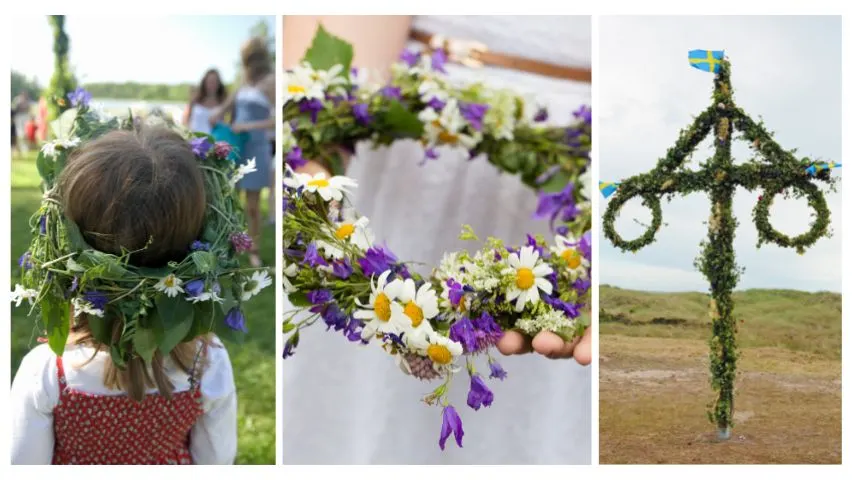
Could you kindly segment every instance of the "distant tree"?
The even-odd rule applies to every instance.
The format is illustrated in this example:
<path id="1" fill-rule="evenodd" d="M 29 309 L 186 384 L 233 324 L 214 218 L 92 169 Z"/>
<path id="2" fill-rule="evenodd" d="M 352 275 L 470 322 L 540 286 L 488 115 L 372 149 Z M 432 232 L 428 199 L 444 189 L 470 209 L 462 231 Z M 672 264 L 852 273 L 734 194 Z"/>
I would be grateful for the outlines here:
<path id="1" fill-rule="evenodd" d="M 64 15 L 51 15 L 48 19 L 53 31 L 54 41 L 53 49 L 55 57 L 54 64 L 54 69 L 46 95 L 48 96 L 49 119 L 55 119 L 65 110 L 70 106 L 67 104 L 51 100 L 55 99 L 67 99 L 67 94 L 75 89 L 76 82 L 70 70 L 68 62 L 69 43 L 69 39 L 64 29 Z"/>
<path id="2" fill-rule="evenodd" d="M 22 92 L 26 91 L 32 99 L 37 99 L 41 94 L 42 88 L 38 83 L 35 77 L 29 78 L 23 73 L 12 70 L 11 73 L 11 97 L 14 98 Z"/>

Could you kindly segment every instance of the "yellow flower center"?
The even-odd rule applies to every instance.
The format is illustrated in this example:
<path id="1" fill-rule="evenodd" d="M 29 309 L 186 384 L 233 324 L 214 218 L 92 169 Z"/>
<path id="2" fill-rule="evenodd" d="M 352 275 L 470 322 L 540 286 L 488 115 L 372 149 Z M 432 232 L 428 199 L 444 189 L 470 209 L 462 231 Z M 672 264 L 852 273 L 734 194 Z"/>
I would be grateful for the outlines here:
<path id="1" fill-rule="evenodd" d="M 302 86 L 298 85 L 288 85 L 287 90 L 289 94 L 306 93 L 306 89 Z"/>
<path id="2" fill-rule="evenodd" d="M 404 313 L 411 319 L 412 326 L 416 328 L 421 324 L 424 318 L 422 310 L 415 302 L 411 301 L 407 303 L 404 309 Z"/>
<path id="3" fill-rule="evenodd" d="M 516 285 L 519 289 L 524 290 L 530 289 L 535 283 L 535 279 L 532 269 L 522 267 L 517 270 L 516 279 Z"/>
<path id="4" fill-rule="evenodd" d="M 316 179 L 310 180 L 307 184 L 308 186 L 321 187 L 327 187 L 329 186 L 329 182 L 326 178 L 322 178 L 320 179 Z"/>
<path id="5" fill-rule="evenodd" d="M 175 286 L 175 277 L 172 275 L 168 275 L 164 280 L 164 284 L 167 288 L 171 288 Z"/>
<path id="6" fill-rule="evenodd" d="M 447 131 L 441 131 L 438 136 L 439 141 L 446 144 L 456 145 L 459 140 L 459 136 L 451 133 Z"/>
<path id="7" fill-rule="evenodd" d="M 335 234 L 337 238 L 343 240 L 348 238 L 354 233 L 355 229 L 354 224 L 341 224 L 336 231 Z"/>
<path id="8" fill-rule="evenodd" d="M 374 311 L 377 316 L 380 320 L 384 322 L 388 322 L 391 317 L 391 313 L 390 302 L 389 298 L 383 293 L 379 293 L 376 297 L 374 303 Z"/>
<path id="9" fill-rule="evenodd" d="M 451 353 L 447 347 L 443 345 L 431 344 L 427 349 L 427 355 L 433 362 L 444 365 L 449 364 L 451 361 L 452 357 Z"/>
<path id="10" fill-rule="evenodd" d="M 573 249 L 566 249 L 561 253 L 561 257 L 568 263 L 569 268 L 574 269 L 578 268 L 582 262 L 582 258 L 580 254 L 577 250 Z"/>

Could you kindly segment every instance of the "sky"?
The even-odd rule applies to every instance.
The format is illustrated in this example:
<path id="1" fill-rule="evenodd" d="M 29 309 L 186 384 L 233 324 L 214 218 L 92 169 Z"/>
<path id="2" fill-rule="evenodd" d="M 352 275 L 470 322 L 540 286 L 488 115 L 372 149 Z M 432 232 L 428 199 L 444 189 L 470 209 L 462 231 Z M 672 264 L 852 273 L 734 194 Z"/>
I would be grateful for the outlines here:
<path id="1" fill-rule="evenodd" d="M 736 103 L 757 122 L 761 118 L 784 150 L 798 149 L 797 156 L 841 162 L 841 21 L 839 17 L 675 17 L 600 17 L 600 50 L 597 62 L 600 180 L 615 181 L 651 170 L 676 140 L 680 129 L 690 125 L 694 117 L 709 105 L 714 75 L 689 67 L 687 52 L 693 49 L 724 50 L 732 63 L 731 79 Z M 708 282 L 692 265 L 700 253 L 699 243 L 706 238 L 711 205 L 706 195 L 700 193 L 661 202 L 663 223 L 654 243 L 633 254 L 620 252 L 600 233 L 600 283 L 628 288 L 655 291 L 708 291 Z M 737 288 L 782 288 L 812 291 L 841 291 L 842 182 L 838 192 L 825 195 L 831 212 L 832 238 L 822 238 L 801 257 L 793 250 L 766 244 L 756 250 L 757 233 L 751 213 L 761 192 L 737 189 L 733 211 L 738 223 L 735 242 L 736 263 L 745 269 Z M 778 195 L 771 210 L 772 226 L 791 236 L 807 231 L 811 212 L 804 200 L 785 200 Z M 624 206 L 614 226 L 624 239 L 634 239 L 646 229 L 632 220 L 647 224 L 652 217 L 636 198 Z M 713 153 L 711 138 L 698 148 L 689 163 L 694 168 Z M 745 143 L 733 141 L 733 154 L 737 165 L 749 159 L 752 152 Z M 600 219 L 605 210 L 607 199 L 599 202 Z M 833 172 L 838 177 L 847 166 Z"/>
<path id="2" fill-rule="evenodd" d="M 78 79 L 83 82 L 117 82 L 134 81 L 142 83 L 197 83 L 208 68 L 217 67 L 226 82 L 235 79 L 240 47 L 248 37 L 251 27 L 263 19 L 268 23 L 270 32 L 275 32 L 275 16 L 150 16 L 140 15 L 82 16 L 68 15 L 66 19 L 66 28 L 70 41 L 70 62 Z M 20 16 L 11 21 L 11 38 L 20 39 L 17 48 L 10 49 L 11 68 L 30 76 L 36 76 L 42 85 L 47 84 L 53 70 L 52 32 L 46 16 Z"/>

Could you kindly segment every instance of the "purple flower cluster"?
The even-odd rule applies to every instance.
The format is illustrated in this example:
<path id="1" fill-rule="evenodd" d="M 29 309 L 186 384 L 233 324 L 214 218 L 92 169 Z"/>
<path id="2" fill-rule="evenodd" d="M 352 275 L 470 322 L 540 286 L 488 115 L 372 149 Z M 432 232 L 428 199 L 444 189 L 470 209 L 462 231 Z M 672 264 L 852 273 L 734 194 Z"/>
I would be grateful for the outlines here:
<path id="1" fill-rule="evenodd" d="M 568 223 L 572 221 L 582 212 L 575 202 L 574 193 L 574 184 L 568 183 L 561 192 L 553 193 L 547 193 L 541 192 L 539 195 L 539 201 L 536 212 L 534 214 L 534 219 L 540 219 L 549 218 L 551 230 L 562 234 L 566 234 L 566 227 L 555 228 L 555 222 L 560 215 L 562 222 Z"/>
<path id="2" fill-rule="evenodd" d="M 369 108 L 368 104 L 364 103 L 354 103 L 352 106 L 352 112 L 355 119 L 359 124 L 364 125 L 368 125 L 373 121 L 372 117 L 369 112 Z"/>
<path id="3" fill-rule="evenodd" d="M 83 297 L 84 300 L 89 303 L 95 308 L 103 311 L 106 307 L 109 300 L 106 294 L 96 290 L 93 290 L 84 292 Z"/>
<path id="4" fill-rule="evenodd" d="M 306 164 L 307 160 L 303 157 L 301 148 L 295 146 L 287 153 L 285 158 L 288 165 L 294 170 L 300 168 Z"/>
<path id="5" fill-rule="evenodd" d="M 361 321 L 348 315 L 343 312 L 334 300 L 331 291 L 324 289 L 307 292 L 308 301 L 314 305 L 310 308 L 310 312 L 319 314 L 327 326 L 327 330 L 332 329 L 336 331 L 341 331 L 346 338 L 353 342 L 362 341 L 361 332 L 363 325 Z"/>
<path id="6" fill-rule="evenodd" d="M 323 110 L 324 108 L 323 102 L 319 99 L 315 98 L 303 100 L 299 103 L 299 109 L 301 113 L 309 113 L 312 123 L 316 123 L 319 112 Z"/>
<path id="7" fill-rule="evenodd" d="M 253 247 L 253 242 L 251 237 L 247 233 L 243 232 L 236 232 L 231 235 L 230 239 L 233 247 L 236 253 L 239 253 L 251 251 Z"/>
<path id="8" fill-rule="evenodd" d="M 204 158 L 208 152 L 213 146 L 208 139 L 209 138 L 202 136 L 204 137 L 196 137 L 190 140 L 190 145 L 192 150 L 194 154 L 201 158 Z"/>
<path id="9" fill-rule="evenodd" d="M 503 336 L 503 332 L 492 316 L 488 312 L 484 312 L 479 316 L 474 319 L 464 316 L 451 325 L 449 335 L 450 339 L 461 344 L 465 353 L 473 353 L 485 351 L 489 348 L 497 343 Z"/>
<path id="10" fill-rule="evenodd" d="M 460 102 L 459 106 L 461 115 L 467 120 L 474 130 L 478 131 L 482 130 L 483 124 L 483 119 L 489 108 L 490 105 L 474 103 Z"/>
<path id="11" fill-rule="evenodd" d="M 211 246 L 210 243 L 204 242 L 198 240 L 194 240 L 196 241 L 193 241 L 190 247 L 191 251 L 209 251 Z"/>
<path id="12" fill-rule="evenodd" d="M 379 275 L 388 270 L 398 274 L 404 278 L 409 278 L 409 273 L 405 266 L 397 263 L 398 259 L 391 251 L 386 248 L 375 245 L 365 252 L 365 256 L 357 261 L 363 272 L 367 276 Z"/>
<path id="13" fill-rule="evenodd" d="M 28 270 L 32 268 L 33 264 L 31 260 L 31 255 L 29 251 L 27 251 L 19 257 L 18 263 L 19 267 L 23 268 L 24 270 Z"/>
<path id="14" fill-rule="evenodd" d="M 76 89 L 68 94 L 67 97 L 72 107 L 88 107 L 92 97 L 91 93 L 87 91 L 81 87 L 77 87 Z"/>

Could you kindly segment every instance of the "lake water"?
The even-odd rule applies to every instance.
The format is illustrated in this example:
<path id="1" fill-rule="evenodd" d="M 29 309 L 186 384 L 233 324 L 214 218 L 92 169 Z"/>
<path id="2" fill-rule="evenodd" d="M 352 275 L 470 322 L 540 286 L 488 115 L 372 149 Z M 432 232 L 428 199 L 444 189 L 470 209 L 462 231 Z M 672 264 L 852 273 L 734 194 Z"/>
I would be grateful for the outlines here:
<path id="1" fill-rule="evenodd" d="M 127 99 L 93 98 L 91 102 L 92 106 L 97 106 L 109 113 L 115 115 L 126 115 L 129 109 L 137 114 L 159 110 L 171 115 L 176 122 L 180 122 L 186 105 L 184 102 L 164 101 L 155 101 Z"/>

